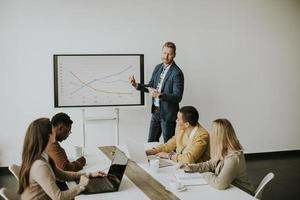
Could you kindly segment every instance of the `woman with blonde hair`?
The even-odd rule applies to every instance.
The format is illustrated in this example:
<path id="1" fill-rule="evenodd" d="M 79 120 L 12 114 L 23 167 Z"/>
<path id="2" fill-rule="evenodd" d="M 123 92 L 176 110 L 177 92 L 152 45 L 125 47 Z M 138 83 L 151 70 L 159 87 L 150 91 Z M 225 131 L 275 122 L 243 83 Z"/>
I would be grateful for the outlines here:
<path id="1" fill-rule="evenodd" d="M 230 122 L 226 119 L 218 119 L 213 122 L 212 127 L 212 131 L 210 135 L 210 141 L 211 159 L 206 162 L 195 164 L 184 164 L 179 167 L 186 172 L 201 172 L 206 182 L 216 189 L 223 190 L 227 188 L 232 184 L 249 193 L 253 196 L 254 188 L 250 180 L 246 171 L 246 163 L 245 158 L 243 153 L 243 149 L 239 141 L 236 136 L 235 132 Z"/>
<path id="2" fill-rule="evenodd" d="M 22 163 L 19 175 L 19 189 L 18 193 L 21 194 L 21 200 L 34 199 L 58 199 L 65 200 L 72 199 L 83 191 L 89 180 L 88 177 L 104 176 L 105 174 L 101 172 L 95 172 L 88 175 L 77 172 L 69 172 L 63 171 L 57 168 L 54 163 L 49 157 L 47 151 L 49 144 L 54 142 L 56 137 L 55 133 L 52 133 L 52 126 L 50 120 L 47 118 L 41 118 L 32 122 L 27 129 L 24 141 L 22 156 Z M 61 191 L 56 184 L 56 179 L 67 181 L 72 181 L 80 178 L 80 182 L 74 187 L 65 191 Z"/>

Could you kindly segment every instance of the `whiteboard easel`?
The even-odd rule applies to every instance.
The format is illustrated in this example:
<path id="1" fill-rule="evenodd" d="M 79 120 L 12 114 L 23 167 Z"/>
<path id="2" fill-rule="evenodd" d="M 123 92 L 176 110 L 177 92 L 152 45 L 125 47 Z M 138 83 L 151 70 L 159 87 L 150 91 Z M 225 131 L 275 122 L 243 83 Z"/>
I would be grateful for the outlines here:
<path id="1" fill-rule="evenodd" d="M 83 131 L 82 140 L 83 152 L 82 151 L 83 155 L 86 148 L 86 129 L 85 127 L 87 122 L 94 122 L 111 121 L 116 121 L 115 138 L 115 144 L 118 145 L 119 145 L 119 108 L 115 108 L 116 113 L 116 117 L 110 118 L 86 118 L 85 113 L 85 109 L 81 109 L 82 119 L 82 125 Z"/>

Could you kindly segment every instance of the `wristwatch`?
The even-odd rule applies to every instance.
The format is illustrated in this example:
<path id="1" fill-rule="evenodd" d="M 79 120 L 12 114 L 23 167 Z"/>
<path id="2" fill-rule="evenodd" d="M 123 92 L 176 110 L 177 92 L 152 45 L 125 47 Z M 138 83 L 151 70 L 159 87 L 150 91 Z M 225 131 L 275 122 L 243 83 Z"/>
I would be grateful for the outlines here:
<path id="1" fill-rule="evenodd" d="M 173 155 L 177 154 L 173 151 L 168 154 L 168 158 L 171 160 Z"/>

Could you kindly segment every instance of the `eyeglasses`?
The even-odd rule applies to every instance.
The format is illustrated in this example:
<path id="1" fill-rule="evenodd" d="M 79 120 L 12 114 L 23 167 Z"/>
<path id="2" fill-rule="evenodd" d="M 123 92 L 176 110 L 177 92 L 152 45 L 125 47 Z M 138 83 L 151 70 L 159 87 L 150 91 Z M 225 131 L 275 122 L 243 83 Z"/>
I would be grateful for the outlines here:
<path id="1" fill-rule="evenodd" d="M 72 127 L 68 128 L 64 125 L 63 124 L 63 128 L 67 131 L 68 136 L 69 135 L 72 133 L 71 128 Z"/>

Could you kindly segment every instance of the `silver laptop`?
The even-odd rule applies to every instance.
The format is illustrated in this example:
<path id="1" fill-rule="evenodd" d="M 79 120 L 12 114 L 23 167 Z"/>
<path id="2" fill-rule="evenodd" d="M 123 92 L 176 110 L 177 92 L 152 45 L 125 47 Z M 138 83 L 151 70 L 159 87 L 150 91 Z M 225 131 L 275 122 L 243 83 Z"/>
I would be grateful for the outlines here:
<path id="1" fill-rule="evenodd" d="M 159 164 L 159 168 L 170 166 L 174 165 L 172 163 L 158 157 L 154 155 L 148 156 L 146 154 L 144 145 L 132 140 L 127 140 L 126 142 L 128 150 L 131 160 L 135 161 L 136 163 L 149 165 L 149 162 L 151 159 L 158 158 L 160 162 Z"/>

